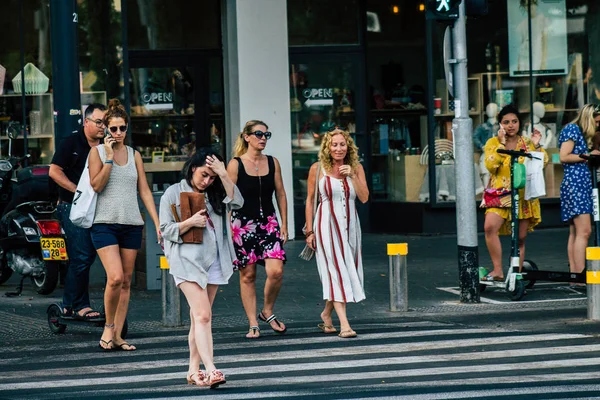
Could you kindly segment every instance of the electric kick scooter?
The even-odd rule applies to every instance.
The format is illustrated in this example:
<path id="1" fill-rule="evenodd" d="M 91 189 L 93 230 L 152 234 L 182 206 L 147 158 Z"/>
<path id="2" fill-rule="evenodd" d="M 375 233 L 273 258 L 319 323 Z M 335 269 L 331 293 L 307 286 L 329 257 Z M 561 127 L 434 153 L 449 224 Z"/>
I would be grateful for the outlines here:
<path id="1" fill-rule="evenodd" d="M 531 263 L 531 269 L 523 272 L 523 279 L 533 280 L 557 282 L 586 283 L 586 270 L 580 273 L 548 271 L 538 270 L 535 264 Z M 580 158 L 587 160 L 591 172 L 592 182 L 592 196 L 594 231 L 594 241 L 596 247 L 600 242 L 600 226 L 599 203 L 597 176 L 597 169 L 600 165 L 600 155 L 593 155 L 581 154 Z"/>
<path id="2" fill-rule="evenodd" d="M 520 267 L 520 252 L 518 244 L 518 221 L 519 199 L 519 189 L 523 188 L 525 184 L 524 176 L 516 187 L 515 184 L 515 167 L 524 169 L 524 165 L 518 163 L 519 157 L 536 158 L 532 155 L 524 151 L 498 149 L 497 153 L 504 154 L 511 156 L 510 172 L 511 180 L 511 250 L 509 268 L 504 281 L 494 281 L 482 280 L 489 273 L 485 267 L 479 267 L 480 287 L 480 292 L 482 292 L 488 287 L 493 287 L 506 290 L 511 300 L 516 301 L 520 300 L 525 294 L 525 289 L 533 287 L 535 283 L 532 276 L 526 277 L 525 271 L 537 269 L 534 263 L 528 260 L 524 260 L 523 271 Z"/>

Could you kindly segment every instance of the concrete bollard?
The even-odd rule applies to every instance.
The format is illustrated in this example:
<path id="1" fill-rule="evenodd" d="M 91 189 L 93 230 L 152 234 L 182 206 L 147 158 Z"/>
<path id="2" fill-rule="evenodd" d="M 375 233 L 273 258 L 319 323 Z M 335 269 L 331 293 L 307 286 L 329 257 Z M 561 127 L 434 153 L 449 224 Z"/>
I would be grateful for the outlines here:
<path id="1" fill-rule="evenodd" d="M 600 320 L 600 247 L 587 247 L 586 252 L 587 267 L 586 276 L 586 288 L 588 303 L 588 319 L 596 321 Z"/>
<path id="2" fill-rule="evenodd" d="M 407 273 L 407 262 L 406 257 L 408 253 L 408 247 L 407 243 L 389 244 L 388 242 L 387 247 L 387 253 L 389 257 L 389 277 L 390 299 L 390 310 L 393 311 L 406 312 L 408 309 L 408 296 Z"/>
<path id="3" fill-rule="evenodd" d="M 162 292 L 162 322 L 164 326 L 171 327 L 182 326 L 180 295 L 177 287 L 175 284 L 174 279 L 169 273 L 169 265 L 165 256 L 160 257 L 160 261 Z"/>

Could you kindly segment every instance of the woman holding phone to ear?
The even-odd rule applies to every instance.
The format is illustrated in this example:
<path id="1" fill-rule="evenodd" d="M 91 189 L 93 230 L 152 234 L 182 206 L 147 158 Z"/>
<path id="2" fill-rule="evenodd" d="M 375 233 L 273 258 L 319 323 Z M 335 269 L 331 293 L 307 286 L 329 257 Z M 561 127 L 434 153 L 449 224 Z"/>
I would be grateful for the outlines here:
<path id="1" fill-rule="evenodd" d="M 129 351 L 136 350 L 136 347 L 125 342 L 121 336 L 122 329 L 127 314 L 130 295 L 130 286 L 136 257 L 142 241 L 142 231 L 144 224 L 138 203 L 138 192 L 154 224 L 160 241 L 159 221 L 153 197 L 148 185 L 140 153 L 124 144 L 128 127 L 129 117 L 118 99 L 111 99 L 105 117 L 105 125 L 110 134 L 105 137 L 104 144 L 91 149 L 89 157 L 89 170 L 91 187 L 98 193 L 94 220 L 91 230 L 92 241 L 106 271 L 107 281 L 104 296 L 106 318 L 105 327 L 98 346 L 105 350 L 118 350 Z"/>
<path id="2" fill-rule="evenodd" d="M 256 339 L 261 335 L 258 325 L 258 319 L 268 324 L 273 331 L 280 334 L 286 333 L 286 326 L 276 318 L 273 308 L 281 287 L 283 276 L 283 267 L 286 257 L 283 247 L 287 240 L 287 201 L 282 179 L 280 165 L 277 158 L 262 154 L 271 135 L 265 122 L 252 120 L 246 123 L 236 142 L 234 149 L 234 159 L 230 161 L 227 168 L 230 178 L 238 187 L 244 199 L 244 205 L 241 209 L 232 211 L 232 227 L 234 243 L 237 255 L 235 266 L 240 272 L 240 286 L 242 302 L 249 321 L 249 330 L 245 338 Z M 257 264 L 265 265 L 267 277 L 264 290 L 264 305 L 257 316 L 255 280 Z M 274 192 L 281 217 L 281 226 L 278 220 L 272 199 Z"/>
<path id="3" fill-rule="evenodd" d="M 544 152 L 544 166 L 548 161 L 548 156 L 540 144 L 542 134 L 535 128 L 530 139 L 521 136 L 521 119 L 518 111 L 513 105 L 507 105 L 499 112 L 498 119 L 500 125 L 497 137 L 489 138 L 484 147 L 485 166 L 490 173 L 489 188 L 511 190 L 511 177 L 510 173 L 511 157 L 497 152 L 498 149 Z M 504 276 L 502 265 L 502 250 L 499 235 L 510 235 L 511 209 L 509 205 L 508 207 L 491 207 L 486 209 L 484 227 L 486 244 L 493 264 L 493 271 L 482 279 L 489 281 L 504 281 Z M 525 240 L 527 233 L 532 231 L 535 226 L 541 222 L 541 211 L 539 199 L 525 200 L 524 189 L 519 189 L 519 195 L 518 234 L 519 238 L 520 262 L 522 266 L 525 254 Z M 520 157 L 519 162 L 524 163 L 524 157 Z"/>

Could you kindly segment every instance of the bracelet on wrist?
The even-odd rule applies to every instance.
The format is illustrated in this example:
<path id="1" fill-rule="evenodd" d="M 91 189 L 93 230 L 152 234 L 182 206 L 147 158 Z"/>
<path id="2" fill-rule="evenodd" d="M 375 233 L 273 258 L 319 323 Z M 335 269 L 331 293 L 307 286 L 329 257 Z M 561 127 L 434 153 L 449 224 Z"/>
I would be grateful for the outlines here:
<path id="1" fill-rule="evenodd" d="M 308 231 L 307 233 L 306 231 L 305 237 L 307 238 L 313 235 L 314 235 L 314 231 Z"/>
<path id="2" fill-rule="evenodd" d="M 104 163 L 106 164 L 110 164 L 112 165 L 114 163 L 113 160 L 105 160 Z"/>

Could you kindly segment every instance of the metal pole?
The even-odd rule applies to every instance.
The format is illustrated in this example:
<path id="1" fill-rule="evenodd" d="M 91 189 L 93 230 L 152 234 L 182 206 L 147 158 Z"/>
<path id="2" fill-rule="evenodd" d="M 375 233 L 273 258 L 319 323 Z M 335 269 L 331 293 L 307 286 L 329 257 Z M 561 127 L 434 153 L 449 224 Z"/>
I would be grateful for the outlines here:
<path id="1" fill-rule="evenodd" d="M 408 311 L 408 296 L 407 273 L 407 262 L 406 258 L 408 253 L 408 248 L 407 243 L 400 243 L 398 244 L 388 244 L 387 247 L 389 259 L 389 278 L 390 300 L 390 310 L 395 311 L 404 312 Z"/>
<path id="2" fill-rule="evenodd" d="M 429 203 L 435 206 L 437 202 L 435 158 L 435 121 L 433 113 L 434 107 L 434 96 L 435 84 L 433 74 L 433 25 L 433 21 L 427 12 L 426 21 L 426 42 L 427 64 L 427 124 L 428 166 L 427 165 L 429 180 L 428 184 L 429 190 Z"/>
<path id="3" fill-rule="evenodd" d="M 25 73 L 24 69 L 25 65 L 24 50 L 24 31 L 23 8 L 23 0 L 19 1 L 19 32 L 20 52 L 21 74 L 21 92 L 22 114 L 21 134 L 23 135 L 24 156 L 28 155 L 28 145 L 27 124 L 26 101 Z M 28 160 L 27 157 L 24 161 L 24 166 L 28 166 Z M 10 149 L 8 154 L 10 154 L 12 149 Z"/>
<path id="4" fill-rule="evenodd" d="M 528 6 L 527 12 L 528 24 L 528 40 L 529 46 L 528 50 L 529 58 L 529 77 L 530 99 L 529 103 L 530 107 L 530 112 L 529 117 L 531 125 L 531 133 L 533 133 L 534 122 L 533 117 L 534 88 L 533 79 L 533 59 L 532 61 L 533 54 L 531 41 L 532 35 L 531 5 L 532 0 L 527 2 Z"/>
<path id="5" fill-rule="evenodd" d="M 169 267 L 166 259 L 164 256 L 160 258 L 162 293 L 162 321 L 164 326 L 171 327 L 182 326 L 181 317 L 181 308 L 180 295 L 178 289 L 175 284 L 174 279 L 169 273 Z"/>
<path id="6" fill-rule="evenodd" d="M 453 40 L 454 76 L 455 106 L 455 117 L 452 123 L 455 151 L 456 199 L 457 231 L 460 296 L 460 302 L 468 303 L 480 301 L 479 290 L 477 222 L 476 211 L 474 173 L 475 175 L 472 131 L 472 121 L 469 115 L 466 30 L 465 15 L 465 2 L 461 2 L 459 8 L 459 18 L 455 21 L 452 34 Z"/>
<path id="7" fill-rule="evenodd" d="M 588 307 L 588 319 L 596 321 L 600 320 L 600 247 L 588 247 L 586 251 L 587 267 L 586 276 Z"/>

